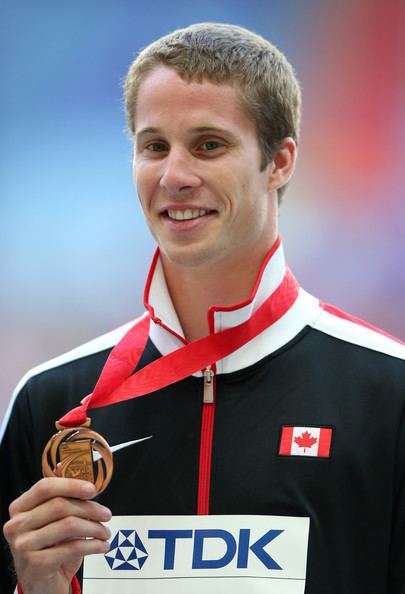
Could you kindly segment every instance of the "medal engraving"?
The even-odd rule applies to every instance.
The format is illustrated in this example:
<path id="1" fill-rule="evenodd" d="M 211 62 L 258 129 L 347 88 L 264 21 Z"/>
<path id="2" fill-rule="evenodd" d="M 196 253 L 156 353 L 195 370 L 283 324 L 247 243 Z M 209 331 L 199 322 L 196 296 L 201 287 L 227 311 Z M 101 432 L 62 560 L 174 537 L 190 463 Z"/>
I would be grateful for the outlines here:
<path id="1" fill-rule="evenodd" d="M 48 441 L 42 456 L 42 470 L 45 477 L 59 476 L 86 480 L 93 483 L 99 493 L 104 491 L 111 479 L 113 467 L 112 453 L 108 444 L 102 436 L 85 426 L 79 427 L 63 428 Z"/>
<path id="2" fill-rule="evenodd" d="M 62 475 L 68 478 L 76 478 L 88 481 L 94 483 L 93 458 L 90 442 L 82 442 L 80 443 L 61 443 L 59 448 L 61 465 L 62 467 Z"/>

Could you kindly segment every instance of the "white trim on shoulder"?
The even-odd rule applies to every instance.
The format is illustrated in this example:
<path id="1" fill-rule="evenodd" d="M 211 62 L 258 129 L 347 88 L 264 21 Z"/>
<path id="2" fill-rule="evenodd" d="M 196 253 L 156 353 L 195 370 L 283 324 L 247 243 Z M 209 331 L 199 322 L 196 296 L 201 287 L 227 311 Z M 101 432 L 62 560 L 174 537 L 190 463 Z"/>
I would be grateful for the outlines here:
<path id="1" fill-rule="evenodd" d="M 16 397 L 29 379 L 45 371 L 47 371 L 56 367 L 102 351 L 106 349 L 114 347 L 135 323 L 142 317 L 136 319 L 121 326 L 114 330 L 100 336 L 48 361 L 33 368 L 25 374 L 16 387 L 12 395 L 4 417 L 0 427 L 0 441 L 1 443 Z"/>
<path id="2" fill-rule="evenodd" d="M 377 330 L 364 326 L 349 319 L 342 318 L 324 310 L 312 326 L 315 329 L 323 332 L 341 340 L 385 354 L 401 359 L 405 360 L 405 345 L 386 335 L 381 333 Z"/>

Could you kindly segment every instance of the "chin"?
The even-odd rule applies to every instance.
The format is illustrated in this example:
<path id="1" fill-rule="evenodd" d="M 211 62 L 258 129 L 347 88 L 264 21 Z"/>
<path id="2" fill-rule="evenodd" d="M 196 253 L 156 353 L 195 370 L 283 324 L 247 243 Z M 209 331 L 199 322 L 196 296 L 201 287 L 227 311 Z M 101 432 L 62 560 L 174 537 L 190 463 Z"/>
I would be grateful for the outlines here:
<path id="1" fill-rule="evenodd" d="M 222 260 L 221 255 L 211 253 L 213 251 L 189 247 L 185 247 L 180 250 L 167 250 L 161 249 L 167 262 L 173 265 L 186 268 L 192 268 L 208 266 L 212 265 Z"/>

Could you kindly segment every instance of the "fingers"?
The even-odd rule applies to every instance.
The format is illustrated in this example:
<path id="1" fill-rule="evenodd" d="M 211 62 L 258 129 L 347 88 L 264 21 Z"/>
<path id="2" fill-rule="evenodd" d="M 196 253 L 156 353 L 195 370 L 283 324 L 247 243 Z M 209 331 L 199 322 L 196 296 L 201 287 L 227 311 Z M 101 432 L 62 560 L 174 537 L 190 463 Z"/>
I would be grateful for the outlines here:
<path id="1" fill-rule="evenodd" d="M 55 497 L 30 510 L 11 515 L 11 523 L 16 525 L 20 531 L 27 531 L 40 529 L 42 527 L 67 517 L 72 517 L 81 518 L 97 522 L 104 522 L 111 519 L 111 513 L 109 509 L 94 501 L 86 501 L 61 497 Z"/>
<path id="2" fill-rule="evenodd" d="M 78 496 L 88 496 L 95 491 L 94 486 L 90 483 L 74 479 L 48 478 L 40 481 L 10 505 L 10 520 L 5 524 L 4 531 L 6 538 L 14 543 L 14 547 L 21 546 L 26 550 L 38 550 L 49 547 L 64 541 L 83 538 L 95 538 L 103 541 L 109 539 L 109 530 L 101 523 L 111 519 L 111 511 L 107 508 L 96 502 L 78 498 Z"/>
<path id="3" fill-rule="evenodd" d="M 51 576 L 61 571 L 64 575 L 70 564 L 76 564 L 67 580 L 69 584 L 71 579 L 78 569 L 84 556 L 108 552 L 109 546 L 108 541 L 103 541 L 96 539 L 76 539 L 47 549 L 31 551 L 21 548 L 13 551 L 14 557 L 18 562 L 16 566 L 20 580 L 24 578 L 24 575 L 29 575 L 31 581 L 40 583 L 47 576 Z"/>
<path id="4" fill-rule="evenodd" d="M 82 499 L 90 499 L 95 496 L 97 492 L 95 486 L 89 482 L 76 479 L 60 478 L 46 478 L 42 479 L 12 503 L 9 508 L 10 516 L 11 517 L 18 513 L 29 511 L 52 498 L 59 497 L 64 497 Z"/>
<path id="5" fill-rule="evenodd" d="M 4 532 L 7 539 L 12 540 L 16 543 L 23 542 L 25 548 L 36 550 L 53 546 L 58 543 L 76 538 L 97 538 L 101 540 L 107 540 L 111 532 L 100 522 L 107 521 L 111 518 L 111 512 L 106 508 L 94 502 L 76 502 L 69 500 L 52 500 L 29 512 L 24 512 L 10 519 L 4 527 Z"/>
<path id="6" fill-rule="evenodd" d="M 36 551 L 46 549 L 77 539 L 96 539 L 100 541 L 107 541 L 110 536 L 110 532 L 108 528 L 102 524 L 71 516 L 68 516 L 56 522 L 51 523 L 37 530 L 23 531 L 14 534 L 14 549 L 17 551 Z M 9 526 L 8 530 L 12 532 L 13 528 Z"/>
<path id="7" fill-rule="evenodd" d="M 3 531 L 11 549 L 17 574 L 26 591 L 44 594 L 67 591 L 70 581 L 80 565 L 84 555 L 106 552 L 109 548 L 108 539 L 111 531 L 101 523 L 111 519 L 111 513 L 109 509 L 90 499 L 97 493 L 92 483 L 75 479 L 53 477 L 42 479 L 10 505 L 10 519 L 4 526 Z"/>

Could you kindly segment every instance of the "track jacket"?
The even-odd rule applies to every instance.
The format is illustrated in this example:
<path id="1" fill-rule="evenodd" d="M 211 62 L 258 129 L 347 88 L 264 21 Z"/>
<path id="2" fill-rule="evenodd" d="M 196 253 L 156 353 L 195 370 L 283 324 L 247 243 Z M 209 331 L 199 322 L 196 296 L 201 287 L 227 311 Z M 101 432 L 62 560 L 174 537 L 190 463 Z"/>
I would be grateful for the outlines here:
<path id="1" fill-rule="evenodd" d="M 115 446 L 113 480 L 99 500 L 111 508 L 115 518 L 110 554 L 88 558 L 83 593 L 204 592 L 209 586 L 215 594 L 249 592 L 324 594 L 405 594 L 405 344 L 313 297 L 300 288 L 297 297 L 280 318 L 238 350 L 204 370 L 151 394 L 107 407 L 91 410 L 92 427 Z M 45 444 L 54 432 L 54 422 L 91 392 L 112 347 L 120 340 L 133 322 L 34 369 L 19 383 L 4 422 L 1 446 L 1 505 L 4 524 L 9 503 L 41 477 L 41 456 Z M 139 362 L 138 369 L 184 345 L 185 341 L 165 283 L 161 264 L 157 253 L 146 283 L 145 303 L 151 319 L 149 339 Z M 287 270 L 279 239 L 264 263 L 250 299 L 232 308 L 211 308 L 209 315 L 211 333 L 235 326 L 249 319 L 266 298 L 284 300 L 278 289 Z M 6 545 L 1 558 L 1 593 L 11 594 L 16 586 L 12 575 L 6 571 L 9 561 Z M 79 591 L 82 572 L 74 586 Z"/>

